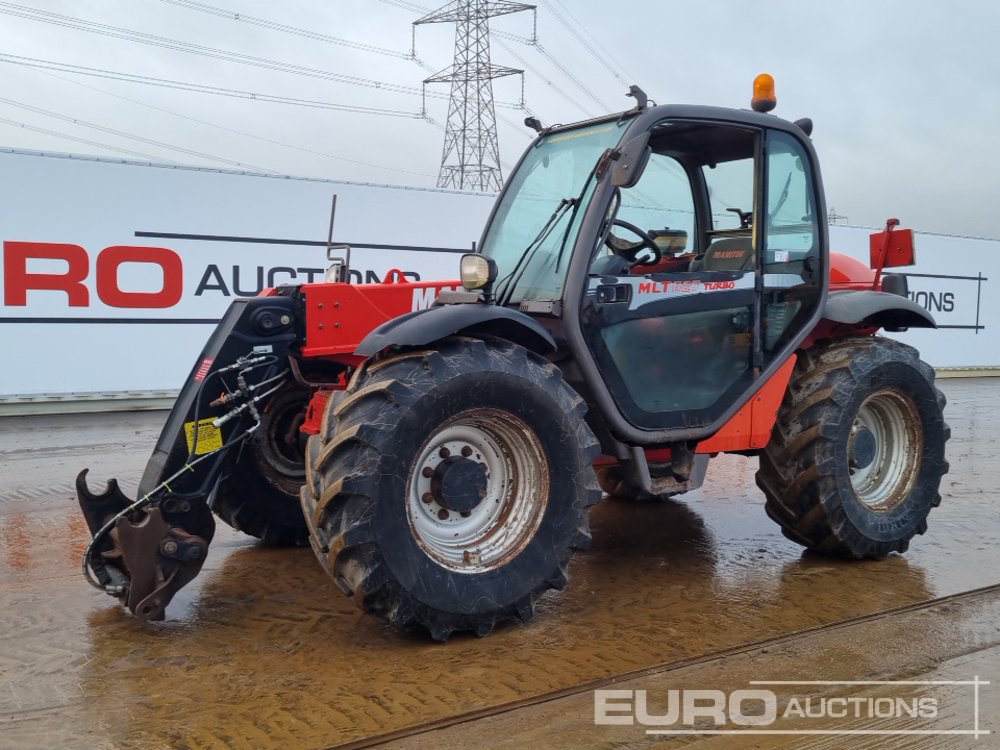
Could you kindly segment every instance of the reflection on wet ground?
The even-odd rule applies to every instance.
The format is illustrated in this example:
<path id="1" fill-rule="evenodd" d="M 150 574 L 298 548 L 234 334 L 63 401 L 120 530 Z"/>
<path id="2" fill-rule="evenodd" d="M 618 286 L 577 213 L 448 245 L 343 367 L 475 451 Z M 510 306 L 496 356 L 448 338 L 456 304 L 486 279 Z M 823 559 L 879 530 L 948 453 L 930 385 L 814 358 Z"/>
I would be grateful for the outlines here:
<path id="1" fill-rule="evenodd" d="M 120 474 L 128 491 L 133 489 L 162 420 L 163 413 L 0 420 L 0 662 L 0 728 L 6 746 L 102 748 L 329 747 L 525 700 L 774 637 L 998 582 L 1000 511 L 991 473 L 1000 429 L 991 417 L 1000 402 L 1000 380 L 944 381 L 953 433 L 942 506 L 931 515 L 930 531 L 906 555 L 881 562 L 843 563 L 801 553 L 766 517 L 753 478 L 755 460 L 728 456 L 713 462 L 705 488 L 676 502 L 638 506 L 610 500 L 593 509 L 593 547 L 573 560 L 569 588 L 544 599 L 534 622 L 498 630 L 491 638 L 457 637 L 442 645 L 395 631 L 358 612 L 325 576 L 310 551 L 269 549 L 221 525 L 203 574 L 172 603 L 166 623 L 140 624 L 84 584 L 77 565 L 87 535 L 75 509 L 70 481 L 78 468 L 90 464 L 94 480 Z M 877 650 L 857 671 L 878 671 Z"/>

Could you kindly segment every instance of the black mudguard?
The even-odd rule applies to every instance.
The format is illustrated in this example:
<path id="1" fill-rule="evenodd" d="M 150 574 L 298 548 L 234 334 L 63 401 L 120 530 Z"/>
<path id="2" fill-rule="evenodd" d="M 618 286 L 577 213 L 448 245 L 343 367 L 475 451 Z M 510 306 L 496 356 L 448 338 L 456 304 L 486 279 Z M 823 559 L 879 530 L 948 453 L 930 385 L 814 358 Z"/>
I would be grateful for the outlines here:
<path id="1" fill-rule="evenodd" d="M 257 399 L 250 408 L 235 412 L 242 404 L 270 389 L 262 386 L 245 398 L 220 398 L 225 391 L 232 391 L 239 371 L 230 367 L 246 358 L 257 364 L 245 380 L 252 386 L 286 372 L 290 347 L 299 340 L 299 303 L 289 295 L 236 300 L 232 303 L 198 357 L 165 424 L 145 470 L 139 488 L 140 507 L 119 518 L 108 531 L 93 543 L 93 552 L 85 562 L 105 591 L 124 600 L 127 607 L 141 619 L 160 620 L 173 594 L 197 575 L 203 565 L 215 526 L 209 503 L 219 478 L 253 422 L 253 411 L 265 409 L 267 398 Z M 87 488 L 86 469 L 77 478 L 78 501 L 92 535 L 96 535 L 116 516 L 134 505 L 111 479 L 103 493 L 94 494 Z M 226 421 L 209 431 L 211 438 L 192 455 L 188 442 L 187 425 L 227 416 Z M 223 449 L 207 454 L 208 450 L 221 445 Z"/>
<path id="2" fill-rule="evenodd" d="M 540 353 L 546 353 L 556 349 L 556 344 L 550 333 L 532 317 L 513 309 L 485 303 L 472 303 L 437 306 L 407 314 L 389 321 L 370 332 L 356 348 L 355 354 L 368 357 L 392 346 L 422 346 L 459 333 L 468 333 L 472 335 L 489 335 L 501 337 Z"/>
<path id="3" fill-rule="evenodd" d="M 841 290 L 829 292 L 822 317 L 835 322 L 850 325 L 872 325 L 889 330 L 898 330 L 908 328 L 936 328 L 937 324 L 929 312 L 913 301 L 896 294 L 867 290 Z"/>

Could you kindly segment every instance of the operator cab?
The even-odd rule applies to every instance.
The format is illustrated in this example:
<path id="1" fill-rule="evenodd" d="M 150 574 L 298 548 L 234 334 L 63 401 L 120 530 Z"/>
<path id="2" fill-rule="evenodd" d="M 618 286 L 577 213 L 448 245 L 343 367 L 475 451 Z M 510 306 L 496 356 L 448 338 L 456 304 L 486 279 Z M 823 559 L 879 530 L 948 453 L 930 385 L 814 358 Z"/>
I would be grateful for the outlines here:
<path id="1" fill-rule="evenodd" d="M 826 243 L 825 211 L 815 155 L 805 127 L 758 112 L 710 107 L 641 105 L 621 115 L 544 131 L 524 155 L 498 200 L 481 242 L 481 255 L 469 256 L 468 290 L 483 288 L 483 300 L 540 317 L 560 348 L 569 348 L 582 376 L 573 386 L 592 394 L 617 434 L 640 441 L 653 432 L 662 443 L 708 434 L 751 398 L 774 370 L 788 359 L 819 319 L 825 295 Z"/>
<path id="2" fill-rule="evenodd" d="M 789 133 L 710 121 L 668 119 L 650 129 L 648 161 L 635 185 L 614 189 L 588 274 L 584 332 L 588 345 L 623 414 L 632 424 L 649 429 L 711 423 L 747 391 L 761 372 L 812 315 L 821 295 L 819 270 L 820 242 L 816 194 L 806 149 Z"/>

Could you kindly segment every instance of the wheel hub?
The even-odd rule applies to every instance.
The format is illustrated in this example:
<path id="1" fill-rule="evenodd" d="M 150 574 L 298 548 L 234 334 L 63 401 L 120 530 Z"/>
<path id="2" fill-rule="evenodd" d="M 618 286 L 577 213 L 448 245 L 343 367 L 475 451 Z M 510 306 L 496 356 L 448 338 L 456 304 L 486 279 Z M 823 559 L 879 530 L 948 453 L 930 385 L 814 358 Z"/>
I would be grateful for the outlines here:
<path id="1" fill-rule="evenodd" d="M 415 540 L 426 553 L 442 567 L 459 573 L 478 573 L 498 567 L 516 555 L 531 541 L 544 513 L 549 491 L 549 466 L 544 452 L 535 434 L 521 419 L 505 411 L 483 408 L 457 414 L 435 429 L 418 451 L 409 476 L 407 492 L 407 512 L 409 524 Z"/>
<path id="2" fill-rule="evenodd" d="M 875 458 L 878 447 L 876 439 L 872 431 L 865 426 L 861 425 L 854 432 L 851 439 L 850 452 L 850 464 L 853 469 L 864 469 L 871 465 Z"/>
<path id="3" fill-rule="evenodd" d="M 923 440 L 919 418 L 912 400 L 905 394 L 893 389 L 885 389 L 874 393 L 863 402 L 856 416 L 847 447 L 848 468 L 852 487 L 858 499 L 876 512 L 889 512 L 903 502 L 916 481 L 919 473 Z"/>
<path id="4" fill-rule="evenodd" d="M 480 463 L 461 456 L 447 456 L 436 468 L 431 479 L 431 492 L 434 499 L 445 509 L 459 513 L 473 511 L 486 496 L 488 481 L 484 466 Z"/>
<path id="5" fill-rule="evenodd" d="M 305 419 L 308 402 L 307 393 L 291 390 L 278 393 L 267 406 L 261 418 L 261 424 L 255 436 L 257 448 L 254 452 L 254 459 L 263 476 L 274 486 L 297 501 L 298 491 L 305 480 L 305 435 L 299 430 Z"/>

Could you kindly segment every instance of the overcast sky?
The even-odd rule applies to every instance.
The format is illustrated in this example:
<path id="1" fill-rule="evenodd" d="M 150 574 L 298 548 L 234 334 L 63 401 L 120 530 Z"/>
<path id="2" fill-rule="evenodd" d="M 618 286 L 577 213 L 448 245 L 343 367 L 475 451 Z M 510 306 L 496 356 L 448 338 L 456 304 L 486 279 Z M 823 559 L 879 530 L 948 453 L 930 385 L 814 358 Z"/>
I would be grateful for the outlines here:
<path id="1" fill-rule="evenodd" d="M 814 141 L 822 163 L 828 204 L 853 225 L 879 225 L 890 215 L 919 230 L 1000 238 L 1000 162 L 996 145 L 1000 112 L 1000 4 L 967 0 L 821 3 L 637 0 L 537 0 L 538 48 L 506 37 L 494 38 L 493 63 L 526 69 L 525 101 L 543 123 L 570 122 L 628 106 L 626 83 L 638 83 L 655 101 L 748 107 L 754 75 L 765 70 L 775 77 L 779 103 L 775 114 L 792 120 L 807 115 L 815 121 Z M 301 0 L 279 4 L 262 0 L 197 0 L 203 5 L 336 37 L 354 46 L 309 38 L 190 9 L 191 0 L 5 0 L 0 3 L 1 54 L 261 94 L 419 114 L 421 79 L 450 65 L 454 43 L 454 25 L 419 26 L 415 50 L 423 66 L 406 58 L 410 48 L 413 0 Z M 434 124 L 415 118 L 315 108 L 205 94 L 11 64 L 0 59 L 0 146 L 171 161 L 361 181 L 434 186 L 444 135 Z M 313 77 L 266 69 L 23 18 L 23 7 L 105 25 L 104 33 L 125 29 L 321 71 Z M 501 158 L 512 165 L 529 141 L 521 110 L 498 106 Z M 533 16 L 523 13 L 493 20 L 494 30 L 530 37 Z M 447 87 L 431 86 L 427 114 L 439 124 L 447 118 Z M 496 101 L 514 104 L 521 98 L 519 79 L 495 81 Z M 356 85 L 332 78 L 348 76 L 381 83 Z M 606 52 L 580 42 L 595 35 Z M 566 76 L 553 59 L 583 84 L 583 88 Z M 98 145 L 64 139 L 55 134 L 72 136 Z M 83 123 L 146 139 L 137 140 Z M 108 145 L 144 156 L 109 151 Z"/>

